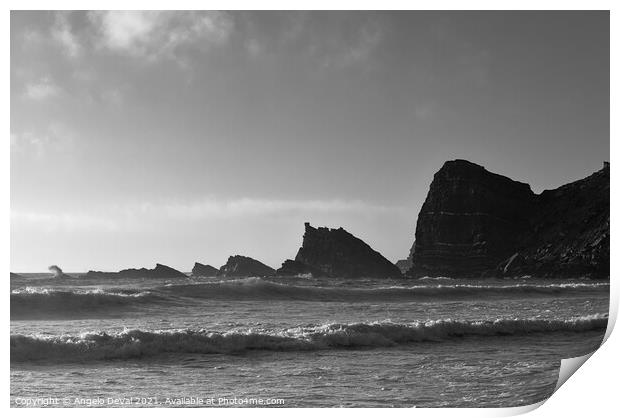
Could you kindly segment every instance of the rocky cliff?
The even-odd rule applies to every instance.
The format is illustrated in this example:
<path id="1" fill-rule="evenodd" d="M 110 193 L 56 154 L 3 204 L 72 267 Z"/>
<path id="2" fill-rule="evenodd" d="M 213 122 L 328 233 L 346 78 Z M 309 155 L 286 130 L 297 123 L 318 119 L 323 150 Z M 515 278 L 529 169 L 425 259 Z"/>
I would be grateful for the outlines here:
<path id="1" fill-rule="evenodd" d="M 277 274 L 290 275 L 310 273 L 316 276 L 353 278 L 362 277 L 387 278 L 396 278 L 401 277 L 401 272 L 397 267 L 368 245 L 342 228 L 335 229 L 323 228 L 315 228 L 306 222 L 302 246 L 299 250 L 294 261 L 287 260 Z"/>
<path id="2" fill-rule="evenodd" d="M 566 185 L 554 190 L 547 190 L 537 196 L 535 209 L 530 218 L 530 228 L 519 236 L 517 250 L 498 265 L 499 273 L 508 276 L 532 275 L 542 277 L 579 277 L 608 278 L 610 273 L 610 169 L 607 163 L 603 169 L 584 179 Z"/>
<path id="3" fill-rule="evenodd" d="M 413 252 L 415 247 L 415 240 L 409 252 L 409 254 L 407 258 L 398 260 L 395 264 L 401 271 L 404 275 L 413 266 L 412 257 Z"/>
<path id="4" fill-rule="evenodd" d="M 184 273 L 167 266 L 157 263 L 155 269 L 148 269 L 144 268 L 136 269 L 134 268 L 122 270 L 118 272 L 112 272 L 90 271 L 83 275 L 88 278 L 154 278 L 152 279 L 161 278 L 174 278 L 187 277 Z"/>
<path id="5" fill-rule="evenodd" d="M 196 262 L 191 272 L 191 276 L 196 277 L 214 277 L 218 275 L 219 271 L 218 269 L 210 265 L 206 265 Z"/>
<path id="6" fill-rule="evenodd" d="M 230 256 L 226 264 L 219 269 L 218 275 L 228 277 L 248 277 L 257 276 L 261 277 L 274 275 L 276 270 L 252 258 L 239 255 Z"/>
<path id="7" fill-rule="evenodd" d="M 447 161 L 435 175 L 417 221 L 414 245 L 409 261 L 412 265 L 406 275 L 414 277 L 435 276 L 473 277 L 507 275 L 560 276 L 578 276 L 607 277 L 609 273 L 609 165 L 586 179 L 538 195 L 534 194 L 528 185 L 488 171 L 483 167 L 464 160 Z"/>
<path id="8" fill-rule="evenodd" d="M 323 271 L 317 268 L 310 266 L 299 261 L 287 259 L 282 265 L 275 273 L 279 276 L 301 276 L 310 275 L 313 277 L 328 277 L 328 275 Z"/>

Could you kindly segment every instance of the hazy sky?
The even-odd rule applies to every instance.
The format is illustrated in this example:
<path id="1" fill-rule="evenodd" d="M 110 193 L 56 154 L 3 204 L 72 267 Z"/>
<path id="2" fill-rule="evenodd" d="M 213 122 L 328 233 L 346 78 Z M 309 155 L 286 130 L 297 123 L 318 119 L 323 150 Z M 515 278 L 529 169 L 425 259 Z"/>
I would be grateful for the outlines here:
<path id="1" fill-rule="evenodd" d="M 112 270 L 163 263 L 188 271 L 196 260 L 219 267 L 232 254 L 246 254 L 277 268 L 285 258 L 293 258 L 301 244 L 304 220 L 318 226 L 344 227 L 393 261 L 406 256 L 412 243 L 416 219 L 434 174 L 447 159 L 463 158 L 482 164 L 488 169 L 531 184 L 536 193 L 584 177 L 599 169 L 609 157 L 609 16 L 607 12 L 459 12 L 366 13 L 362 12 L 207 12 L 203 13 L 143 12 L 12 12 L 11 19 L 11 271 L 45 271 L 50 264 L 59 264 L 65 271 Z"/>

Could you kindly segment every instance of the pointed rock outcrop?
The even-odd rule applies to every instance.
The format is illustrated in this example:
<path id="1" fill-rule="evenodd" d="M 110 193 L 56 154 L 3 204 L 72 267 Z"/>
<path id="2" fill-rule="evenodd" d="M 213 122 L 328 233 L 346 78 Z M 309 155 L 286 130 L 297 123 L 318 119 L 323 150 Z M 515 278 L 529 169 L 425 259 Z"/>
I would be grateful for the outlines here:
<path id="1" fill-rule="evenodd" d="M 214 277 L 218 275 L 219 271 L 218 269 L 210 265 L 206 265 L 196 262 L 191 272 L 191 276 L 196 277 Z"/>
<path id="2" fill-rule="evenodd" d="M 328 277 L 328 274 L 321 270 L 308 265 L 303 263 L 299 261 L 287 259 L 282 265 L 275 273 L 279 276 L 288 276 L 292 277 L 297 276 L 303 276 L 310 275 L 315 278 L 322 277 Z"/>
<path id="3" fill-rule="evenodd" d="M 368 277 L 379 278 L 401 278 L 401 272 L 396 266 L 360 239 L 354 236 L 342 228 L 332 229 L 323 227 L 317 228 L 312 227 L 309 223 L 305 223 L 305 230 L 302 246 L 299 250 L 294 261 L 290 260 L 285 261 L 278 273 L 282 275 L 305 274 L 310 273 L 316 276 L 352 278 Z"/>
<path id="4" fill-rule="evenodd" d="M 238 255 L 230 256 L 226 264 L 219 269 L 219 276 L 232 277 L 250 277 L 255 276 L 260 277 L 271 276 L 275 274 L 275 269 L 272 268 L 264 264 L 259 261 L 249 257 Z"/>

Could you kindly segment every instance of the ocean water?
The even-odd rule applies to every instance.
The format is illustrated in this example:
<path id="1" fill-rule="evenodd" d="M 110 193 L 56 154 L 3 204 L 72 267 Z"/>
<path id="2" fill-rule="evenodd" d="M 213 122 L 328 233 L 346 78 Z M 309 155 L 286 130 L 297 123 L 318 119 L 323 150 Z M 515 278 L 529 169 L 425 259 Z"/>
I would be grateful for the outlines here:
<path id="1" fill-rule="evenodd" d="M 506 407 L 527 405 L 550 397 L 556 384 L 561 359 L 583 355 L 599 348 L 606 329 L 609 301 L 609 284 L 587 280 L 463 280 L 444 278 L 413 280 L 323 280 L 307 278 L 259 279 L 192 279 L 152 280 L 55 278 L 48 275 L 34 274 L 11 280 L 11 406 L 138 406 L 403 407 Z"/>

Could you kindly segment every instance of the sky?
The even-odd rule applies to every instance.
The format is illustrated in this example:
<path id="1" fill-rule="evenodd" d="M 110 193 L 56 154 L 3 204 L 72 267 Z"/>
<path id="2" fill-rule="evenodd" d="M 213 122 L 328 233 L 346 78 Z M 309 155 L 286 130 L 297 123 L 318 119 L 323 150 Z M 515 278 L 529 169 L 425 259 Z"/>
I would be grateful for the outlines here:
<path id="1" fill-rule="evenodd" d="M 11 272 L 38 272 L 55 263 L 66 271 L 109 270 L 165 264 L 188 272 L 196 261 L 220 267 L 234 253 L 250 256 L 277 268 L 285 258 L 293 258 L 301 244 L 305 220 L 316 226 L 343 227 L 392 261 L 406 257 L 413 241 L 416 220 L 433 176 L 445 161 L 463 157 L 490 170 L 530 184 L 536 193 L 588 176 L 609 160 L 609 13 L 603 12 L 155 12 L 100 11 L 94 12 L 12 12 L 11 17 Z"/>

